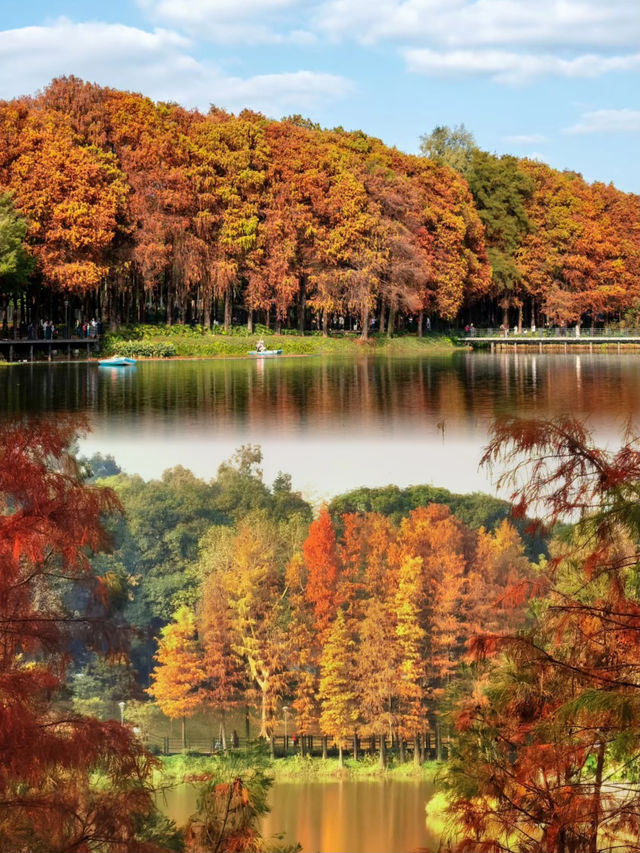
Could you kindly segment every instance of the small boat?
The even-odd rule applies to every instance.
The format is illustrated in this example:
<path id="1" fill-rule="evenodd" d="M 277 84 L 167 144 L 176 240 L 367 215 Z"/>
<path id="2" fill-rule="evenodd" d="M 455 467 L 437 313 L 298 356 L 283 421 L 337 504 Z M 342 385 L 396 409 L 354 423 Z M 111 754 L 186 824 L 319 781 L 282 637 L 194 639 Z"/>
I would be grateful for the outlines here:
<path id="1" fill-rule="evenodd" d="M 248 351 L 251 356 L 276 356 L 282 354 L 282 348 L 277 350 Z"/>
<path id="2" fill-rule="evenodd" d="M 136 359 L 125 357 L 113 356 L 107 359 L 103 359 L 99 361 L 99 366 L 123 367 L 137 364 Z"/>

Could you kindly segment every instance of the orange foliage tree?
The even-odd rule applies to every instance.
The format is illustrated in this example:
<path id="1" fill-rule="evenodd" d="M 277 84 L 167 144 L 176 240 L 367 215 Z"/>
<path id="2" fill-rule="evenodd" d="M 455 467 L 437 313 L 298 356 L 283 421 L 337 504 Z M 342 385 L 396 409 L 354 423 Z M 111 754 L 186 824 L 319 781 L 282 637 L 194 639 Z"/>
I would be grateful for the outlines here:
<path id="1" fill-rule="evenodd" d="M 194 714 L 202 701 L 200 689 L 205 677 L 202 649 L 197 638 L 195 619 L 192 609 L 183 604 L 175 613 L 172 621 L 162 629 L 157 652 L 155 656 L 157 663 L 151 675 L 153 683 L 146 691 L 156 700 L 163 713 L 171 719 L 181 719 L 182 746 L 186 749 L 186 717 Z"/>
<path id="2" fill-rule="evenodd" d="M 338 558 L 335 534 L 327 507 L 323 507 L 318 517 L 310 526 L 308 535 L 303 546 L 304 561 L 307 569 L 305 595 L 307 600 L 312 607 L 314 616 L 314 628 L 320 640 L 335 616 L 336 606 L 335 596 L 338 571 Z"/>

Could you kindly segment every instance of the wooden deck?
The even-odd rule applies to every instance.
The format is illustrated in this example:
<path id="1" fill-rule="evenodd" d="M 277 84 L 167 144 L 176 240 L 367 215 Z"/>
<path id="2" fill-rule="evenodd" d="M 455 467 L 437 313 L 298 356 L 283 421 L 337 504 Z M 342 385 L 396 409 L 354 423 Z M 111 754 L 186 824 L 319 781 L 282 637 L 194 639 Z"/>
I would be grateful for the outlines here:
<path id="1" fill-rule="evenodd" d="M 100 348 L 100 340 L 97 336 L 92 338 L 60 338 L 51 340 L 43 339 L 0 339 L 0 357 L 9 362 L 33 361 L 43 359 L 51 362 L 54 356 L 64 355 L 70 361 L 75 349 L 87 358 Z"/>
<path id="2" fill-rule="evenodd" d="M 498 350 L 512 351 L 537 349 L 540 353 L 545 349 L 552 349 L 567 351 L 578 348 L 592 352 L 604 346 L 608 348 L 615 348 L 619 352 L 626 346 L 640 347 L 640 335 L 616 336 L 593 336 L 584 334 L 579 336 L 571 335 L 550 335 L 546 336 L 526 335 L 496 336 L 484 335 L 465 335 L 457 336 L 457 342 L 474 348 L 488 346 L 492 352 Z"/>

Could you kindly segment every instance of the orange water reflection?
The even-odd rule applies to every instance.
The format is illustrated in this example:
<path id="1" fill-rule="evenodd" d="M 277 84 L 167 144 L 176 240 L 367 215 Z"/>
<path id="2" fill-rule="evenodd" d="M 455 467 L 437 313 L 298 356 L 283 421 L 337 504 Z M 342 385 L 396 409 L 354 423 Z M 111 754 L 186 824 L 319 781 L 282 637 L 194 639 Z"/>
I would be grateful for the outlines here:
<path id="1" fill-rule="evenodd" d="M 261 830 L 266 841 L 277 835 L 289 842 L 299 841 L 305 853 L 407 853 L 418 849 L 438 850 L 439 839 L 426 828 L 425 805 L 435 790 L 430 783 L 399 780 L 322 782 L 281 782 L 274 785 L 270 794 L 271 813 L 263 819 Z M 182 785 L 167 793 L 161 805 L 167 814 L 179 824 L 184 824 L 195 808 L 196 792 L 192 786 Z"/>

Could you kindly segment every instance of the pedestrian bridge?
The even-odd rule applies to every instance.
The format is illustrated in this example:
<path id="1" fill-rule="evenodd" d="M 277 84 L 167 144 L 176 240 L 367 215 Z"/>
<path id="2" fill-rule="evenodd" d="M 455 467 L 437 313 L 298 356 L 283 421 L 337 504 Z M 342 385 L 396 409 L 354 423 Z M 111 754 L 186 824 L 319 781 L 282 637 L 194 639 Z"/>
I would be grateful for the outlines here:
<path id="1" fill-rule="evenodd" d="M 85 338 L 41 339 L 0 339 L 0 361 L 3 357 L 7 362 L 45 360 L 50 361 L 61 356 L 71 360 L 75 350 L 85 358 L 98 351 L 100 344 L 100 337 L 89 337 Z"/>
<path id="2" fill-rule="evenodd" d="M 493 329 L 472 329 L 468 332 L 464 331 L 455 333 L 454 337 L 459 344 L 465 344 L 472 347 L 490 347 L 492 351 L 499 349 L 526 349 L 537 348 L 540 352 L 547 348 L 562 349 L 566 351 L 570 348 L 580 347 L 592 351 L 601 347 L 616 348 L 620 351 L 623 346 L 640 346 L 640 330 L 628 330 L 617 332 L 599 329 L 559 329 L 524 330 L 520 333 L 511 331 L 507 332 Z"/>

